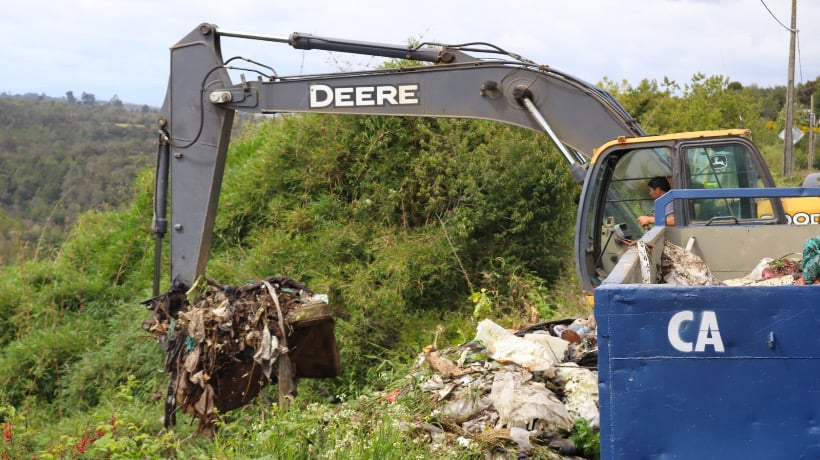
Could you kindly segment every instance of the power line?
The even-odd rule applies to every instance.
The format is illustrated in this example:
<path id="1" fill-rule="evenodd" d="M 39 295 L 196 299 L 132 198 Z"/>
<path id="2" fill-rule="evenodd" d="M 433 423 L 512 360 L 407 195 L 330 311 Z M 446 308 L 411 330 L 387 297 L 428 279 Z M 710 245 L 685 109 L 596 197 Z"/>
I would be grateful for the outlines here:
<path id="1" fill-rule="evenodd" d="M 797 58 L 799 74 L 799 80 L 801 84 L 803 83 L 802 66 L 802 61 L 801 57 L 800 48 L 799 29 L 795 28 L 793 29 L 784 24 L 781 20 L 779 20 L 767 5 L 764 0 L 760 0 L 761 3 L 773 19 L 783 28 L 790 33 L 794 33 L 797 45 Z"/>
<path id="2" fill-rule="evenodd" d="M 802 67 L 802 63 L 800 49 L 800 37 L 799 32 L 798 30 L 795 34 L 796 41 L 797 47 L 797 56 L 798 68 L 800 76 L 799 80 L 802 84 L 803 82 Z"/>
<path id="3" fill-rule="evenodd" d="M 790 32 L 798 32 L 797 29 L 793 29 L 787 26 L 776 17 L 766 4 L 764 0 L 761 0 L 761 5 L 762 3 L 764 7 L 769 13 L 776 22 L 780 25 L 786 30 Z"/>

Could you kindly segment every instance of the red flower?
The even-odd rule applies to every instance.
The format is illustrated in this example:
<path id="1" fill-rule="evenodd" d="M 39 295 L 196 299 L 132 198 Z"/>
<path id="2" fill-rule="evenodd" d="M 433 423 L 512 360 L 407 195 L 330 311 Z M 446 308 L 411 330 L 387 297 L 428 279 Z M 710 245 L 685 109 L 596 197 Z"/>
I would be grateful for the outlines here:
<path id="1" fill-rule="evenodd" d="M 12 425 L 7 422 L 3 424 L 4 437 L 6 441 L 7 442 L 11 442 L 13 437 L 12 430 Z"/>
<path id="2" fill-rule="evenodd" d="M 398 396 L 401 395 L 401 391 L 397 389 L 394 389 L 385 397 L 386 401 L 390 402 L 391 403 L 395 403 L 397 399 Z"/>
<path id="3" fill-rule="evenodd" d="M 85 438 L 82 438 L 80 442 L 80 443 L 75 446 L 75 449 L 81 453 L 84 453 L 86 447 L 89 443 L 89 439 Z"/>

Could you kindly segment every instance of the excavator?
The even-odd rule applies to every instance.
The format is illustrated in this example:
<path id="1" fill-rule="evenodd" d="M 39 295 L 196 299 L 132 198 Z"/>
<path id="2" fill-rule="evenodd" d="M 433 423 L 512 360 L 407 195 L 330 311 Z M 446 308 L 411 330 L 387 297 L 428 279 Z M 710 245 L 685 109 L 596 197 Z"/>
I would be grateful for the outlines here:
<path id="1" fill-rule="evenodd" d="M 204 22 L 171 47 L 170 76 L 160 119 L 155 205 L 152 229 L 156 242 L 154 294 L 158 295 L 162 239 L 170 229 L 170 284 L 173 289 L 186 290 L 205 272 L 235 112 L 266 114 L 287 113 L 316 113 L 485 119 L 518 126 L 549 136 L 569 163 L 572 176 L 582 187 L 575 234 L 575 261 L 582 289 L 589 294 L 604 280 L 625 250 L 647 230 L 637 225 L 637 217 L 651 211 L 653 201 L 647 194 L 647 181 L 654 176 L 667 177 L 675 189 L 707 189 L 775 187 L 774 180 L 749 131 L 742 129 L 690 132 L 650 137 L 610 94 L 578 78 L 487 43 L 395 45 L 338 39 L 298 33 L 285 37 L 229 31 Z M 239 56 L 224 59 L 221 54 L 221 38 L 285 43 L 298 50 L 323 50 L 415 61 L 426 65 L 310 75 L 278 76 L 272 68 Z M 779 199 L 690 199 L 673 207 L 677 225 L 715 225 L 745 223 L 817 223 L 820 202 L 811 198 Z M 170 225 L 165 213 L 170 185 Z M 230 77 L 235 71 L 243 71 L 236 83 Z"/>
<path id="2" fill-rule="evenodd" d="M 648 195 L 647 184 L 652 177 L 666 177 L 675 191 L 710 192 L 775 188 L 775 182 L 748 129 L 732 129 L 649 135 L 611 95 L 595 86 L 550 66 L 541 65 L 489 43 L 391 45 L 295 33 L 284 37 L 227 30 L 204 22 L 171 47 L 168 89 L 160 115 L 154 207 L 155 264 L 154 295 L 159 297 L 163 238 L 170 231 L 170 292 L 187 292 L 205 274 L 235 112 L 263 114 L 311 113 L 438 117 L 490 120 L 517 126 L 548 136 L 569 164 L 570 173 L 581 187 L 575 234 L 575 263 L 582 290 L 593 300 L 592 291 L 607 292 L 607 279 L 618 272 L 619 261 L 651 230 L 638 225 L 638 216 L 649 214 L 657 203 Z M 817 196 L 738 193 L 694 193 L 672 202 L 675 227 L 728 229 L 743 227 L 751 228 L 818 223 L 820 200 Z M 241 56 L 223 59 L 221 41 L 227 38 L 286 44 L 297 50 L 322 50 L 412 61 L 419 65 L 308 75 L 282 76 L 271 67 Z M 615 434 L 601 437 L 616 448 Z M 602 393 L 615 398 L 601 378 Z M 602 398 L 602 413 L 612 407 Z M 686 296 L 672 297 L 673 302 L 683 302 Z M 689 317 L 681 316 L 677 324 L 686 324 Z M 629 391 L 633 371 L 624 385 Z M 166 214 L 170 199 L 170 219 Z"/>

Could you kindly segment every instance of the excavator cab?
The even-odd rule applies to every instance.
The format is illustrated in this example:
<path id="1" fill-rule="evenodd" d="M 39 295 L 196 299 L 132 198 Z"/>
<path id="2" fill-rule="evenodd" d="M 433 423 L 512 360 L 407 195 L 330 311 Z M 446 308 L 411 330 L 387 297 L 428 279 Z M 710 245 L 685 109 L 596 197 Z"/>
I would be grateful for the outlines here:
<path id="1" fill-rule="evenodd" d="M 583 290 L 590 292 L 606 278 L 624 252 L 649 229 L 640 227 L 637 220 L 640 215 L 649 215 L 654 206 L 654 201 L 648 194 L 647 182 L 654 176 L 668 177 L 673 188 L 749 188 L 774 187 L 774 181 L 760 153 L 750 140 L 748 132 L 743 130 L 725 130 L 721 131 L 684 133 L 671 136 L 649 136 L 637 138 L 620 138 L 601 147 L 591 161 L 582 193 L 576 228 L 576 264 Z M 675 225 L 707 225 L 762 224 L 787 221 L 779 200 L 766 198 L 684 199 L 674 204 Z"/>

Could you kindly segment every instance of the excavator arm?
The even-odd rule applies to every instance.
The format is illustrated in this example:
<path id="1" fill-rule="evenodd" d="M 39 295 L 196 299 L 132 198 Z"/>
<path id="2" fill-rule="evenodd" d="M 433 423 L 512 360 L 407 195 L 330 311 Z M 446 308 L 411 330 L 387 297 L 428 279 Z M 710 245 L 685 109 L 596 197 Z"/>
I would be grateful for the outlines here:
<path id="1" fill-rule="evenodd" d="M 205 271 L 235 111 L 265 114 L 302 112 L 485 119 L 523 127 L 550 136 L 568 161 L 578 182 L 584 182 L 585 164 L 593 155 L 593 149 L 612 139 L 645 135 L 639 125 L 609 94 L 592 85 L 547 66 L 541 66 L 488 44 L 401 46 L 333 39 L 295 33 L 286 38 L 225 31 L 212 24 L 201 24 L 171 48 L 170 77 L 161 116 L 153 229 L 156 239 L 155 296 L 158 292 L 162 238 L 170 226 L 171 239 L 170 273 L 172 289 L 186 289 Z M 419 66 L 300 76 L 278 76 L 272 68 L 241 57 L 222 59 L 220 38 L 226 37 L 286 43 L 297 49 L 319 49 L 429 62 Z M 170 184 L 170 225 L 165 214 Z M 239 82 L 232 81 L 231 74 L 241 71 Z M 479 53 L 497 55 L 490 58 L 473 57 Z"/>

